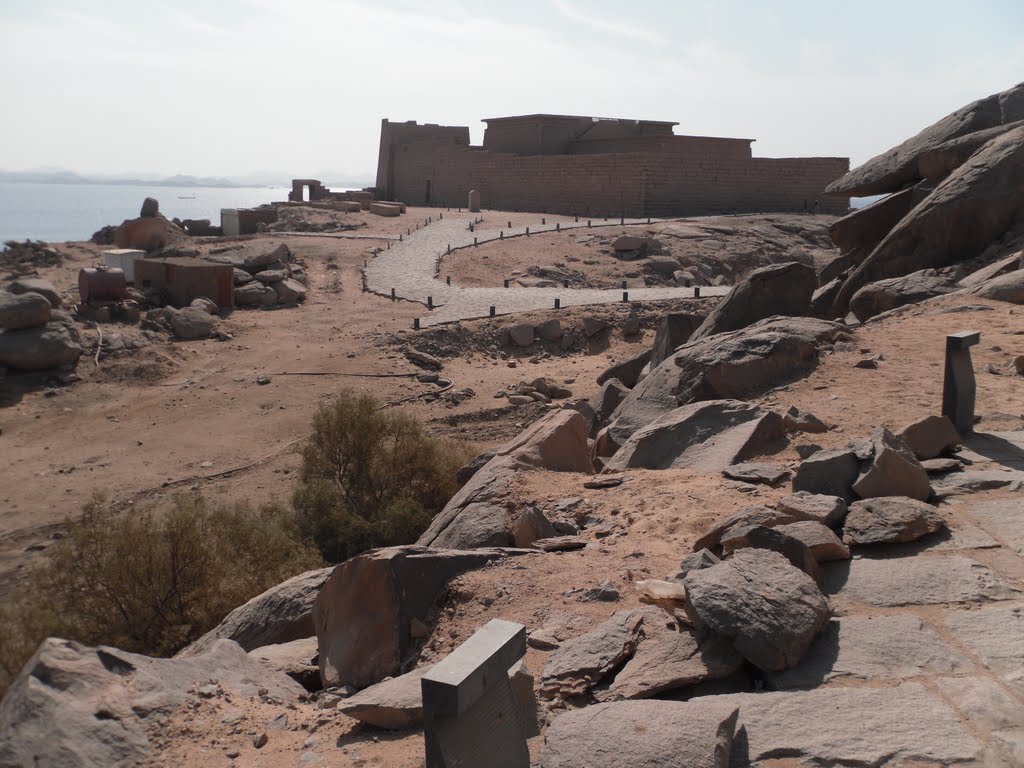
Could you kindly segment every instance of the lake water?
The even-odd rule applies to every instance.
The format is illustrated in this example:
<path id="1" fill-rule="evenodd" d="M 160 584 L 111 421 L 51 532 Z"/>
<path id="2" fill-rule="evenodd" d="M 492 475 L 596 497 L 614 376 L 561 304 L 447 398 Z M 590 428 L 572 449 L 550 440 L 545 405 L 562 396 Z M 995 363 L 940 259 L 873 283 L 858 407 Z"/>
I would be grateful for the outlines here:
<path id="1" fill-rule="evenodd" d="M 168 218 L 210 219 L 214 225 L 220 225 L 220 209 L 225 208 L 251 207 L 270 202 L 287 200 L 288 188 L 227 188 L 76 184 L 72 185 L 0 182 L 0 241 L 29 239 L 55 242 L 89 239 L 94 232 L 106 225 L 116 225 L 125 220 L 137 217 L 145 197 L 153 197 L 159 201 L 161 213 Z"/>

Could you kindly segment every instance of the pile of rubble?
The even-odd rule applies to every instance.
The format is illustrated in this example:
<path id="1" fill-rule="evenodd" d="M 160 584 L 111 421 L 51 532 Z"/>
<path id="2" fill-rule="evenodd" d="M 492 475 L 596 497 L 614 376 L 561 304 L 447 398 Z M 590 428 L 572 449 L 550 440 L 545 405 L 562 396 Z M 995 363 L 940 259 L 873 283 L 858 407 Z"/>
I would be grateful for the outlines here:
<path id="1" fill-rule="evenodd" d="M 4 242 L 4 248 L 0 253 L 0 270 L 15 276 L 21 276 L 31 274 L 41 267 L 49 267 L 59 265 L 64 257 L 60 252 L 45 242 L 28 240 L 21 242 L 12 240 Z"/>
<path id="2" fill-rule="evenodd" d="M 231 265 L 234 269 L 234 299 L 236 306 L 243 307 L 281 305 L 294 305 L 305 300 L 307 292 L 307 276 L 303 269 L 294 263 L 290 249 L 284 244 L 244 243 L 225 246 L 213 249 L 202 258 L 208 261 Z"/>
<path id="3" fill-rule="evenodd" d="M 10 282 L 0 293 L 0 365 L 26 371 L 38 371 L 73 366 L 83 352 L 80 336 L 72 316 L 61 309 L 62 298 L 50 284 L 42 280 L 27 278 Z"/>

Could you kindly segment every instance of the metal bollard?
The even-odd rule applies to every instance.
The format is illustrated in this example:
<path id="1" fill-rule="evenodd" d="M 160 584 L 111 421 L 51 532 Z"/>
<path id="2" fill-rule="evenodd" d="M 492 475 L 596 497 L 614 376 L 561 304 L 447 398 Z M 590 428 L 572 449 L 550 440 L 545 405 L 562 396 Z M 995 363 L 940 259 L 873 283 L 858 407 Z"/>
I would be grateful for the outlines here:
<path id="1" fill-rule="evenodd" d="M 558 222 L 556 222 L 556 231 L 560 231 L 560 223 Z"/>
<path id="2" fill-rule="evenodd" d="M 491 317 L 495 317 L 496 313 L 496 307 L 494 306 L 490 306 L 489 309 L 489 316 Z"/>
<path id="3" fill-rule="evenodd" d="M 427 306 L 428 310 L 432 310 L 433 308 L 433 303 L 432 296 L 428 296 L 427 299 Z"/>
<path id="4" fill-rule="evenodd" d="M 399 236 L 400 243 L 403 239 L 403 236 L 400 232 L 400 238 Z"/>
<path id="5" fill-rule="evenodd" d="M 627 282 L 628 281 L 625 280 L 621 281 L 621 287 L 622 289 L 626 289 L 627 287 Z"/>
<path id="6" fill-rule="evenodd" d="M 507 223 L 507 227 L 511 229 L 512 227 L 510 219 Z"/>
<path id="7" fill-rule="evenodd" d="M 546 218 L 542 218 L 542 225 L 546 225 Z"/>
<path id="8" fill-rule="evenodd" d="M 568 288 L 569 286 L 569 282 L 568 280 L 564 280 L 563 283 L 563 287 Z"/>
<path id="9" fill-rule="evenodd" d="M 623 302 L 627 302 L 629 301 L 628 292 L 624 291 L 622 295 L 622 300 Z"/>
<path id="10" fill-rule="evenodd" d="M 420 330 L 420 322 L 419 318 L 414 318 L 413 327 L 414 330 Z"/>
<path id="11" fill-rule="evenodd" d="M 560 298 L 556 297 L 554 300 L 554 308 L 556 309 L 560 309 Z"/>
<path id="12" fill-rule="evenodd" d="M 396 289 L 392 287 L 391 290 L 390 294 L 391 298 L 392 301 L 396 300 Z"/>
<path id="13" fill-rule="evenodd" d="M 510 280 L 506 279 L 504 281 L 504 288 L 509 288 L 509 281 Z"/>
<path id="14" fill-rule="evenodd" d="M 450 275 L 446 277 L 446 281 L 447 285 L 451 286 L 451 277 Z"/>
<path id="15" fill-rule="evenodd" d="M 475 235 L 474 238 L 473 245 L 476 246 L 477 246 L 478 243 L 477 238 Z"/>
<path id="16" fill-rule="evenodd" d="M 624 217 L 620 217 L 620 225 L 623 225 L 624 223 Z"/>
<path id="17" fill-rule="evenodd" d="M 499 234 L 499 239 L 502 240 L 503 240 L 503 231 L 500 231 Z"/>
<path id="18" fill-rule="evenodd" d="M 587 224 L 587 226 L 588 228 L 592 226 L 592 221 L 588 219 Z"/>
<path id="19" fill-rule="evenodd" d="M 526 236 L 528 236 L 530 235 L 530 231 L 529 227 L 526 227 L 525 232 Z"/>
<path id="20" fill-rule="evenodd" d="M 700 298 L 700 286 L 694 286 L 694 298 Z"/>

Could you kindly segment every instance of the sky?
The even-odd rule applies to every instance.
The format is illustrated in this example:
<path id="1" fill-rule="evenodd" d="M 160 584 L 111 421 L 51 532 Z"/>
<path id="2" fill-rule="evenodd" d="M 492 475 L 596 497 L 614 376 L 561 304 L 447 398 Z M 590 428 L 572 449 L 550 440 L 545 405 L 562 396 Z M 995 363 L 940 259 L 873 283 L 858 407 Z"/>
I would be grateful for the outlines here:
<path id="1" fill-rule="evenodd" d="M 83 173 L 141 173 L 234 176 L 270 173 L 296 178 L 314 174 L 374 178 L 381 118 L 470 126 L 473 143 L 483 140 L 482 118 L 539 112 L 678 121 L 677 134 L 752 137 L 757 156 L 844 156 L 856 165 L 902 141 L 958 106 L 1024 81 L 1024 3 L 1020 0 L 863 0 L 853 2 L 634 0 L 629 3 L 593 0 L 0 0 L 0 171 L 63 168 Z"/>

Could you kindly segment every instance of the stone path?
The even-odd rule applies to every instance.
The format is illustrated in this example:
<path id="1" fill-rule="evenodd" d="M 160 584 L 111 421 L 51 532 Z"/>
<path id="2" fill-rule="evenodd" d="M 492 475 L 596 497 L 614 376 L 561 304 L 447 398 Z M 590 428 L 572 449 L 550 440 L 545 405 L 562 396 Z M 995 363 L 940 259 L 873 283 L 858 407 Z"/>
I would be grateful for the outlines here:
<path id="1" fill-rule="evenodd" d="M 940 507 L 951 529 L 948 534 L 901 547 L 856 547 L 852 561 L 830 563 L 823 569 L 822 586 L 831 601 L 835 617 L 796 668 L 768 676 L 769 686 L 779 692 L 712 697 L 741 704 L 742 748 L 733 765 L 760 765 L 782 755 L 815 764 L 1024 766 L 1024 496 L 1005 488 L 953 495 Z M 975 457 L 976 464 L 967 471 L 999 472 L 1019 466 L 1024 454 L 1024 432 L 972 436 L 962 454 Z"/>
<path id="2" fill-rule="evenodd" d="M 496 316 L 553 308 L 555 299 L 559 299 L 562 307 L 621 302 L 624 290 L 544 288 L 469 288 L 448 285 L 437 277 L 440 260 L 448 251 L 474 247 L 474 238 L 480 243 L 498 240 L 502 231 L 505 238 L 527 237 L 526 227 L 498 230 L 485 221 L 472 233 L 468 227 L 475 218 L 473 214 L 445 212 L 443 219 L 435 220 L 397 242 L 392 241 L 390 249 L 382 251 L 364 268 L 364 283 L 367 291 L 390 297 L 393 289 L 395 298 L 428 304 L 428 296 L 435 308 L 420 319 L 421 327 L 488 316 L 493 305 Z M 694 297 L 694 287 L 628 289 L 629 301 L 652 301 Z M 727 286 L 700 287 L 701 296 L 723 296 L 731 289 Z M 619 222 L 594 222 L 594 227 L 649 223 L 650 219 L 626 219 Z M 529 226 L 530 234 L 556 232 L 556 224 L 538 227 Z M 587 228 L 587 220 L 560 224 L 560 230 Z"/>

